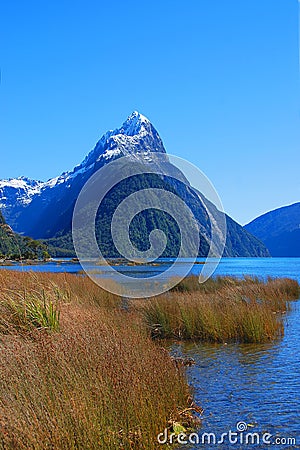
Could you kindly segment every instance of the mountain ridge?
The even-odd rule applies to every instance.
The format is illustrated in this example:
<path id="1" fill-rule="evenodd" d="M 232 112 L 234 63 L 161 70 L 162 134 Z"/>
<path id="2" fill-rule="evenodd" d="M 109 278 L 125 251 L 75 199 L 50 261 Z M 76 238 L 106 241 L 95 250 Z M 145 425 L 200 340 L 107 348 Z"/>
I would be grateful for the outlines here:
<path id="1" fill-rule="evenodd" d="M 60 243 L 61 239 L 68 241 L 68 251 L 71 251 L 71 239 L 70 234 L 73 208 L 80 191 L 90 176 L 106 164 L 123 155 L 144 160 L 149 159 L 149 152 L 166 153 L 163 143 L 158 133 L 150 121 L 144 116 L 135 110 L 124 122 L 121 127 L 104 133 L 95 146 L 87 155 L 82 162 L 71 170 L 45 182 L 29 181 L 31 188 L 24 186 L 26 178 L 22 177 L 23 186 L 17 186 L 11 194 L 12 199 L 18 201 L 8 201 L 7 189 L 13 189 L 12 182 L 7 187 L 3 181 L 0 190 L 0 204 L 7 221 L 15 231 L 40 239 L 56 239 L 56 243 Z M 172 182 L 166 179 L 160 180 L 144 177 L 142 188 L 154 186 L 158 184 L 168 190 L 173 190 L 179 197 L 183 197 L 187 204 L 191 205 L 196 214 L 202 235 L 203 246 L 199 256 L 206 256 L 210 231 L 210 227 L 207 213 L 200 200 L 192 191 L 192 187 L 181 186 L 179 181 Z M 227 216 L 228 227 L 226 256 L 267 256 L 268 252 L 262 243 L 248 233 L 239 225 Z M 176 232 L 169 219 L 161 216 L 157 217 L 151 213 L 139 223 L 143 231 L 137 230 L 134 233 L 147 241 L 151 226 L 160 225 L 169 230 L 169 236 Z M 106 223 L 99 217 L 102 227 L 98 227 L 99 234 L 104 233 L 101 239 L 108 239 L 107 230 L 103 233 L 102 228 L 106 229 Z M 122 186 L 129 194 L 136 182 L 131 180 Z M 109 245 L 106 252 L 116 254 L 113 245 Z M 123 193 L 119 192 L 115 195 L 115 199 L 121 200 Z"/>
<path id="2" fill-rule="evenodd" d="M 107 162 L 117 157 L 122 153 L 127 154 L 135 154 L 151 152 L 155 152 L 166 153 L 164 146 L 160 137 L 150 121 L 144 116 L 135 110 L 123 123 L 120 128 L 110 130 L 103 134 L 94 147 L 87 155 L 81 163 L 77 165 L 71 170 L 63 173 L 44 182 L 31 179 L 27 177 L 23 176 L 6 180 L 0 180 L 0 207 L 8 223 L 10 223 L 16 232 L 28 234 L 32 233 L 32 230 L 23 227 L 23 221 L 20 223 L 18 219 L 21 214 L 23 209 L 28 207 L 36 197 L 43 195 L 42 210 L 48 202 L 47 196 L 52 197 L 50 194 L 52 189 L 63 185 L 69 188 L 70 182 L 77 177 L 86 174 L 90 175 L 97 164 L 97 170 Z M 143 140 L 143 146 L 142 148 L 139 141 L 142 136 Z"/>
<path id="3" fill-rule="evenodd" d="M 300 257 L 300 201 L 292 204 L 277 208 L 259 216 L 245 226 L 245 229 L 262 241 L 268 248 L 272 256 L 277 257 Z"/>

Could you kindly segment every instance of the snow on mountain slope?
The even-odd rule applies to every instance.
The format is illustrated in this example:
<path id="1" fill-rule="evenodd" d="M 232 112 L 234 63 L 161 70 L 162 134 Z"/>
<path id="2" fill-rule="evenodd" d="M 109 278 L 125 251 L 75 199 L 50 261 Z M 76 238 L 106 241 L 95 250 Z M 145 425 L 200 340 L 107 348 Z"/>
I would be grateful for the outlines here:
<path id="1" fill-rule="evenodd" d="M 20 204 L 27 205 L 31 202 L 33 197 L 48 188 L 52 188 L 62 183 L 67 182 L 91 168 L 92 164 L 103 159 L 108 161 L 114 157 L 120 155 L 124 150 L 124 153 L 133 152 L 152 151 L 165 152 L 163 144 L 158 134 L 148 119 L 135 110 L 127 119 L 120 128 L 106 132 L 97 143 L 95 147 L 87 156 L 82 163 L 78 165 L 71 171 L 62 173 L 61 175 L 44 182 L 33 180 L 22 176 L 14 179 L 0 180 L 0 208 L 5 209 L 12 201 Z M 141 146 L 141 138 L 146 137 L 146 141 Z M 152 147 L 154 140 L 157 140 L 156 145 Z"/>
<path id="2" fill-rule="evenodd" d="M 5 208 L 9 204 L 13 202 L 18 203 L 22 205 L 27 205 L 32 201 L 33 196 L 40 193 L 43 185 L 43 182 L 32 180 L 23 176 L 18 178 L 5 180 L 0 180 L 0 208 Z"/>
<path id="3" fill-rule="evenodd" d="M 104 134 L 98 142 L 93 150 L 89 153 L 80 166 L 77 166 L 74 170 L 80 169 L 84 167 L 89 167 L 96 162 L 102 162 L 104 163 L 121 154 L 125 155 L 152 152 L 159 152 L 166 153 L 163 143 L 159 135 L 149 120 L 144 116 L 135 110 L 120 127 L 114 130 L 111 130 Z"/>
<path id="4" fill-rule="evenodd" d="M 58 192 L 70 187 L 77 177 L 85 178 L 97 169 L 121 155 L 131 155 L 152 152 L 154 151 L 166 153 L 161 139 L 157 132 L 149 120 L 144 116 L 135 110 L 126 120 L 120 128 L 106 132 L 97 143 L 95 147 L 86 157 L 81 164 L 77 165 L 73 170 L 64 173 L 45 182 L 37 181 L 22 177 L 6 180 L 0 180 L 0 207 L 8 223 L 12 225 L 17 232 L 24 232 L 24 224 L 19 226 L 22 210 L 27 208 L 32 202 L 40 198 L 39 208 L 44 208 L 56 197 Z M 38 208 L 35 215 L 39 213 Z"/>

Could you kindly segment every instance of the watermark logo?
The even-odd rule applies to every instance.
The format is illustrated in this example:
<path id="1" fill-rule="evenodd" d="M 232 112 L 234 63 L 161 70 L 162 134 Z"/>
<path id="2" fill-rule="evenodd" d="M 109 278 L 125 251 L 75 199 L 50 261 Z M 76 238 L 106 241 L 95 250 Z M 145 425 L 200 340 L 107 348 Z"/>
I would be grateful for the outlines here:
<path id="1" fill-rule="evenodd" d="M 236 425 L 236 429 L 219 434 L 213 432 L 193 433 L 187 434 L 183 432 L 177 433 L 170 433 L 168 429 L 166 429 L 157 436 L 157 442 L 162 445 L 167 444 L 173 444 L 177 443 L 183 445 L 205 445 L 218 446 L 222 445 L 226 446 L 229 444 L 233 445 L 252 446 L 263 445 L 292 446 L 296 446 L 296 438 L 292 437 L 285 437 L 275 436 L 267 432 L 261 433 L 248 430 L 253 426 L 243 421 L 239 421 Z"/>
<path id="2" fill-rule="evenodd" d="M 172 288 L 190 272 L 198 256 L 201 245 L 207 245 L 207 259 L 201 267 L 199 282 L 203 282 L 211 276 L 220 261 L 226 243 L 226 219 L 220 199 L 211 182 L 196 166 L 181 158 L 163 153 L 148 152 L 143 154 L 123 156 L 105 165 L 92 175 L 82 189 L 77 199 L 73 213 L 72 234 L 76 254 L 84 270 L 91 279 L 103 288 L 113 293 L 131 298 L 144 298 L 160 294 Z M 155 265 L 164 252 L 168 243 L 164 230 L 157 228 L 152 229 L 143 248 L 139 248 L 132 240 L 131 227 L 135 218 L 145 211 L 159 211 L 167 215 L 172 220 L 180 238 L 177 255 L 166 265 L 164 270 L 151 275 L 140 273 L 136 276 L 134 271 L 124 273 L 112 263 L 107 252 L 107 241 L 99 243 L 99 215 L 110 221 L 109 240 L 118 254 L 133 265 L 146 263 Z M 109 214 L 107 210 L 113 203 L 115 207 L 113 214 Z M 132 192 L 132 186 L 137 186 L 136 190 Z M 121 200 L 115 206 L 116 199 Z"/>
<path id="3" fill-rule="evenodd" d="M 237 427 L 237 431 L 242 432 L 247 430 L 248 426 L 245 422 L 241 421 L 239 422 L 237 422 L 236 429 Z"/>

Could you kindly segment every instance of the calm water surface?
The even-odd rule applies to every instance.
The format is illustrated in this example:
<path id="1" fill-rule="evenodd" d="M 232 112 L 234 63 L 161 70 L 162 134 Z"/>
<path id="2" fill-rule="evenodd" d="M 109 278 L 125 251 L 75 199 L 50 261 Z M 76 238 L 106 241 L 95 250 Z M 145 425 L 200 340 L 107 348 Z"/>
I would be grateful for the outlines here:
<path id="1" fill-rule="evenodd" d="M 203 424 L 198 433 L 211 432 L 216 433 L 217 437 L 230 430 L 236 431 L 236 423 L 242 421 L 253 426 L 248 428 L 249 432 L 269 433 L 274 436 L 285 437 L 296 437 L 297 446 L 272 445 L 271 448 L 300 448 L 300 366 L 299 347 L 300 325 L 300 301 L 294 303 L 293 311 L 286 317 L 285 337 L 275 344 L 253 345 L 220 345 L 194 344 L 173 346 L 173 352 L 190 357 L 195 360 L 195 365 L 187 369 L 189 381 L 193 387 L 196 402 L 204 408 Z M 266 448 L 271 447 L 266 445 L 255 446 L 251 445 L 219 445 L 218 447 L 221 448 Z M 216 446 L 204 445 L 203 448 L 219 448 Z M 202 446 L 198 445 L 190 448 L 196 449 Z"/>
<path id="2" fill-rule="evenodd" d="M 222 259 L 214 274 L 215 275 L 231 275 L 235 276 L 250 275 L 255 275 L 263 277 L 272 276 L 282 277 L 287 276 L 300 280 L 300 258 L 222 258 Z M 0 266 L 0 269 L 5 269 L 28 271 L 60 272 L 77 273 L 82 270 L 81 265 L 70 260 L 63 260 L 57 259 L 50 262 L 30 265 L 16 263 L 9 266 Z M 171 265 L 172 260 L 164 259 L 162 265 L 158 266 L 130 266 L 122 265 L 113 267 L 118 270 L 129 275 L 136 276 L 154 275 L 165 271 Z M 102 276 L 111 275 L 104 266 L 90 266 L 100 271 Z M 176 265 L 175 271 L 179 276 L 185 265 L 187 260 L 180 260 L 183 262 Z M 192 269 L 191 273 L 196 275 L 200 273 L 202 265 L 195 264 Z M 204 262 L 204 258 L 198 258 L 197 262 Z"/>
<path id="3" fill-rule="evenodd" d="M 260 443 L 259 445 L 231 444 L 227 440 L 225 444 L 207 444 L 187 447 L 193 449 L 201 448 L 212 449 L 282 448 L 289 449 L 300 448 L 300 301 L 294 302 L 292 310 L 285 318 L 285 337 L 274 344 L 254 345 L 224 345 L 190 344 L 173 346 L 172 352 L 194 358 L 195 365 L 187 369 L 189 381 L 193 386 L 196 402 L 204 408 L 203 425 L 197 432 L 201 438 L 202 433 L 215 433 L 217 438 L 230 430 L 236 431 L 236 424 L 241 421 L 249 425 L 247 432 L 258 432 L 261 440 L 262 433 L 270 433 L 272 443 L 277 438 L 295 437 L 296 445 L 285 444 L 284 440 L 279 444 L 268 445 Z M 224 259 L 217 270 L 218 274 L 227 274 L 239 276 L 245 274 L 264 276 L 288 276 L 300 280 L 300 258 L 265 259 Z M 181 449 L 187 448 L 185 444 Z"/>

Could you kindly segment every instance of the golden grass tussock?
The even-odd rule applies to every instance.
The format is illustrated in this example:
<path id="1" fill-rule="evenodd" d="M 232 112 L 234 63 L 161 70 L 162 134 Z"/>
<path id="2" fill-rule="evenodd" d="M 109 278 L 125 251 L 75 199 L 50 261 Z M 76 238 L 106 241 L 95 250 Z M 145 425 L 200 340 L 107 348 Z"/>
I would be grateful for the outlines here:
<path id="1" fill-rule="evenodd" d="M 140 313 L 151 331 L 153 337 L 183 339 L 191 339 L 209 342 L 230 342 L 256 343 L 269 341 L 280 337 L 283 333 L 282 313 L 286 312 L 289 308 L 289 300 L 297 299 L 299 295 L 299 286 L 297 281 L 289 279 L 269 279 L 265 282 L 255 278 L 246 277 L 242 279 L 227 277 L 219 277 L 209 280 L 203 284 L 199 284 L 196 277 L 188 277 L 179 284 L 170 292 L 147 301 L 136 301 L 132 304 Z"/>

